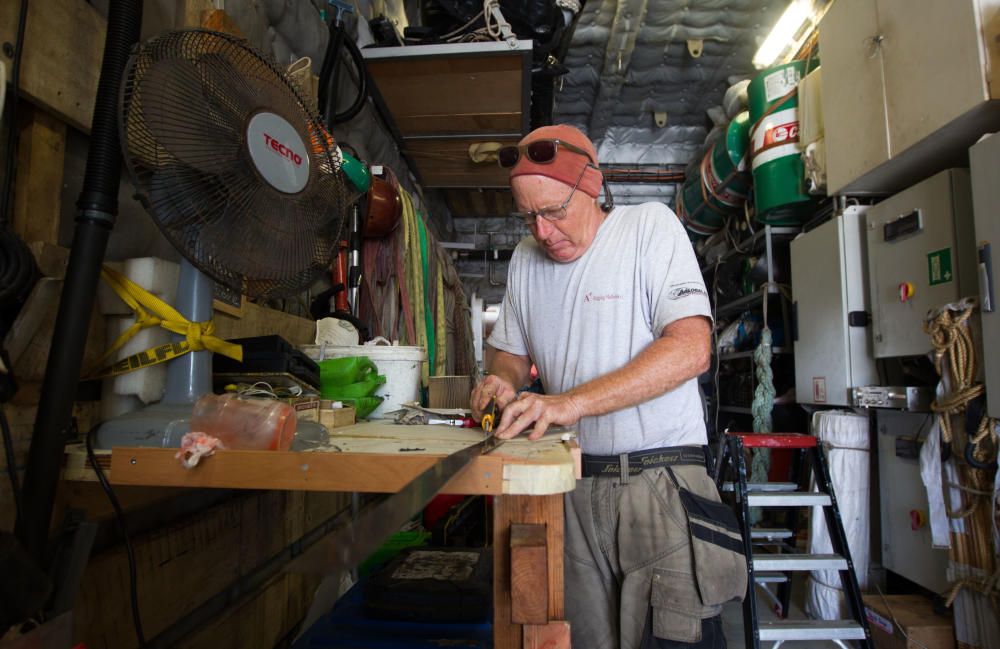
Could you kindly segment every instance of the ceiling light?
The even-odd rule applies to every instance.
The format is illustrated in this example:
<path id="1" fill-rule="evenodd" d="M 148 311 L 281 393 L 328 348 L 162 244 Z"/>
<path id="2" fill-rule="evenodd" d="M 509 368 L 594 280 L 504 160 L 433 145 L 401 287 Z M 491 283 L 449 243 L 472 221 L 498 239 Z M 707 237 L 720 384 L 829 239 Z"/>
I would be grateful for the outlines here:
<path id="1" fill-rule="evenodd" d="M 817 21 L 817 13 L 813 0 L 792 0 L 753 58 L 752 64 L 759 69 L 767 67 L 777 62 L 785 62 L 786 58 L 794 55 L 811 32 Z"/>

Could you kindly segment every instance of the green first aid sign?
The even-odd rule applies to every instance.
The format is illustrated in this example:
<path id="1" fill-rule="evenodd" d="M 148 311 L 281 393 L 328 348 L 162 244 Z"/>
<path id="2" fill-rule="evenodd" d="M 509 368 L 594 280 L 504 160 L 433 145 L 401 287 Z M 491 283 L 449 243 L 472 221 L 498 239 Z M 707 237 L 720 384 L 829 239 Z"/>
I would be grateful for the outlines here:
<path id="1" fill-rule="evenodd" d="M 951 251 L 950 247 L 936 251 L 927 254 L 928 266 L 928 281 L 931 286 L 953 281 L 954 277 L 952 266 Z"/>

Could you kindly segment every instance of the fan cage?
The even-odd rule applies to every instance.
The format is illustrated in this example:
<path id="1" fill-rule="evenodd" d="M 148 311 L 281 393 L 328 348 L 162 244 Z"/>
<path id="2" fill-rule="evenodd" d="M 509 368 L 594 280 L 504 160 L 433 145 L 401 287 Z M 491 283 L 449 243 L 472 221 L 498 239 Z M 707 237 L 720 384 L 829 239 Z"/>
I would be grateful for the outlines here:
<path id="1" fill-rule="evenodd" d="M 239 39 L 206 29 L 170 33 L 136 47 L 127 65 L 121 96 L 121 137 L 126 163 L 139 199 L 167 238 L 196 268 L 232 290 L 257 298 L 277 298 L 300 294 L 328 270 L 341 239 L 350 198 L 340 167 L 335 142 L 296 85 L 269 59 Z M 250 155 L 247 139 L 248 120 L 262 112 L 271 112 L 289 123 L 307 147 L 308 177 L 302 190 L 292 193 L 281 192 L 264 179 Z"/>

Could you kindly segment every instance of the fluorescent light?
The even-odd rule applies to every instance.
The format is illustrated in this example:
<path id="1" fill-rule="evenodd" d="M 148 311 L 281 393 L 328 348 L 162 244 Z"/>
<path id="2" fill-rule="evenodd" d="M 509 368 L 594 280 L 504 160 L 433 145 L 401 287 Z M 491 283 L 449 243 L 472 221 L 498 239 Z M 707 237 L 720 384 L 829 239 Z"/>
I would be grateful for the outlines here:
<path id="1" fill-rule="evenodd" d="M 792 47 L 796 50 L 807 37 L 813 25 L 815 14 L 812 0 L 793 0 L 789 5 L 754 56 L 752 63 L 758 69 L 765 68 L 775 63 Z"/>

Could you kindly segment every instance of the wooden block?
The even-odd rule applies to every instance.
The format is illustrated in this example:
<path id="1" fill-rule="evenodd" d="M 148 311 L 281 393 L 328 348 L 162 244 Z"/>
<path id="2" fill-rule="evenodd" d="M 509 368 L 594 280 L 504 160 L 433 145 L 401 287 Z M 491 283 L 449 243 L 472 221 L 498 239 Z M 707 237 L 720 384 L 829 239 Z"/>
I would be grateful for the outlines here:
<path id="1" fill-rule="evenodd" d="M 517 523 L 544 523 L 546 528 L 548 619 L 559 620 L 565 618 L 563 582 L 563 553 L 564 521 L 563 495 L 534 497 L 524 496 L 501 496 L 494 500 L 494 548 L 508 547 L 510 543 L 511 525 Z M 511 620 L 511 576 L 510 555 L 506 552 L 494 552 L 494 646 L 498 648 L 515 649 L 522 647 L 523 637 L 522 627 Z"/>
<path id="2" fill-rule="evenodd" d="M 538 624 L 543 625 L 548 623 L 548 578 L 546 528 L 544 524 L 512 524 L 510 533 L 511 595 L 511 621 L 517 624 Z"/>
<path id="3" fill-rule="evenodd" d="M 470 408 L 470 396 L 472 388 L 472 380 L 470 376 L 464 375 L 460 376 L 433 376 L 429 378 L 429 408 Z"/>
<path id="4" fill-rule="evenodd" d="M 544 625 L 525 625 L 523 629 L 523 649 L 570 649 L 571 636 L 569 623 L 565 621 L 553 621 Z"/>
<path id="5" fill-rule="evenodd" d="M 14 231 L 26 242 L 40 241 L 54 244 L 58 243 L 61 209 L 61 193 L 67 128 L 65 123 L 44 110 L 25 106 L 28 113 L 20 128 L 13 222 Z"/>
<path id="6" fill-rule="evenodd" d="M 320 408 L 319 413 L 319 422 L 328 429 L 332 429 L 346 427 L 354 424 L 356 419 L 356 410 L 352 407 L 346 406 L 339 408 Z"/>
<path id="7" fill-rule="evenodd" d="M 48 0 L 29 4 L 24 41 L 25 47 L 21 63 L 20 80 L 21 89 L 25 97 L 83 131 L 89 134 L 105 39 L 106 21 L 86 0 Z M 0 42 L 15 43 L 20 2 L 0 2 Z M 58 185 L 52 189 L 58 195 Z M 5 64 L 9 65 L 11 60 L 5 59 Z"/>

